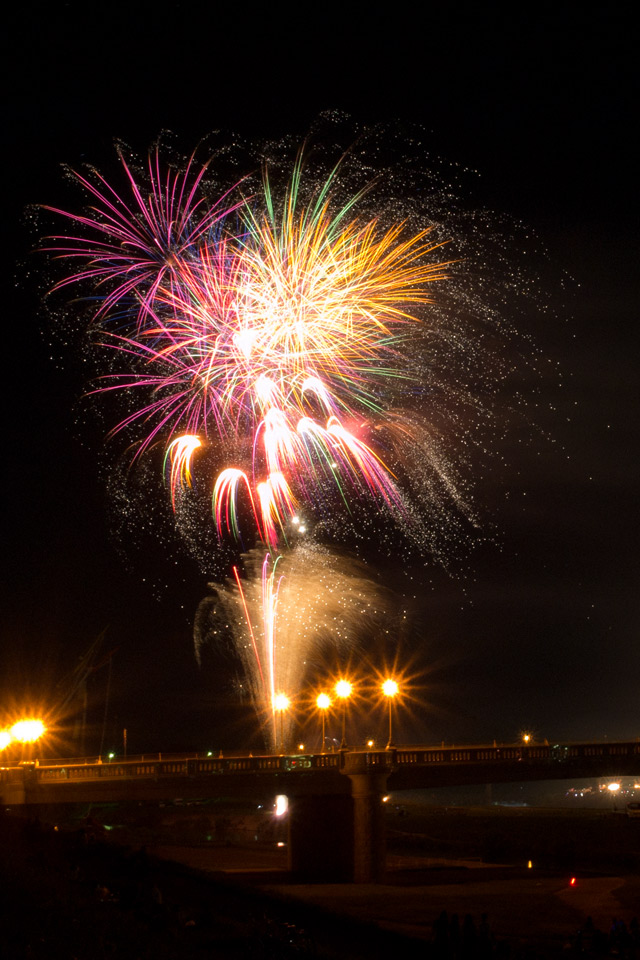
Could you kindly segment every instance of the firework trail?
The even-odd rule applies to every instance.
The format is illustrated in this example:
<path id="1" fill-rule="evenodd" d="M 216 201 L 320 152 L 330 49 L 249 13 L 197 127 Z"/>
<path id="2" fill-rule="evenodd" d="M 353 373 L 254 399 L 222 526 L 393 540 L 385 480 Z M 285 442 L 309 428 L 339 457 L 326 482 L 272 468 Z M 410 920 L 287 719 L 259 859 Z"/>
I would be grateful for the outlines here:
<path id="1" fill-rule="evenodd" d="M 393 405 L 398 394 L 421 389 L 408 346 L 425 324 L 423 313 L 432 283 L 445 279 L 447 266 L 429 228 L 411 232 L 403 222 L 384 225 L 375 217 L 356 213 L 366 190 L 338 202 L 334 196 L 338 167 L 313 189 L 304 184 L 303 158 L 299 156 L 282 197 L 273 189 L 266 168 L 260 186 L 248 196 L 242 182 L 210 199 L 206 164 L 198 170 L 192 157 L 182 171 L 164 171 L 156 150 L 143 177 L 119 154 L 129 197 L 122 197 L 98 174 L 70 174 L 90 196 L 90 210 L 80 215 L 46 207 L 71 221 L 74 232 L 49 236 L 45 249 L 72 266 L 55 289 L 88 284 L 93 310 L 91 328 L 100 346 L 111 351 L 111 370 L 94 390 L 134 398 L 131 411 L 110 432 L 135 435 L 136 459 L 160 441 L 165 447 L 164 467 L 174 512 L 179 508 L 211 451 L 217 470 L 209 478 L 213 522 L 219 538 L 257 537 L 264 549 L 244 557 L 245 572 L 217 589 L 216 605 L 233 621 L 256 705 L 271 705 L 277 692 L 299 688 L 307 652 L 320 637 L 338 644 L 353 640 L 352 619 L 372 605 L 371 589 L 320 548 L 301 545 L 281 556 L 301 508 L 319 517 L 355 516 L 363 503 L 392 517 L 394 523 L 422 527 L 425 502 L 434 500 L 435 481 L 462 507 L 434 437 L 417 414 Z M 425 462 L 434 481 L 425 485 Z"/>
<path id="2" fill-rule="evenodd" d="M 280 693 L 300 690 L 309 665 L 328 646 L 339 654 L 347 654 L 362 639 L 377 629 L 387 612 L 385 601 L 363 567 L 316 544 L 302 542 L 294 550 L 276 558 L 256 548 L 243 556 L 244 578 L 240 579 L 237 569 L 225 585 L 211 584 L 213 595 L 202 601 L 196 614 L 195 633 L 197 657 L 206 642 L 223 640 L 231 633 L 249 680 L 250 692 L 258 714 L 262 716 L 270 738 L 275 739 L 271 706 Z"/>

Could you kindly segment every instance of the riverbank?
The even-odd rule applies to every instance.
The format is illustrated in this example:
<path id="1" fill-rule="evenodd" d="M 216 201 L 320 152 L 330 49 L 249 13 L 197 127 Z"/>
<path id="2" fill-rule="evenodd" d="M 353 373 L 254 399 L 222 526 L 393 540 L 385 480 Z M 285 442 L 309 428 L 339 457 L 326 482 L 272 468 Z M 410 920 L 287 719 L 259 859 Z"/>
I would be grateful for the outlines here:
<path id="1" fill-rule="evenodd" d="M 174 812 L 163 830 L 153 827 L 157 843 L 138 844 L 129 814 L 127 829 L 105 828 L 93 818 L 52 826 L 3 814 L 0 818 L 0 843 L 3 853 L 0 872 L 0 955 L 16 960 L 101 959 L 107 956 L 161 960 L 314 956 L 337 960 L 382 960 L 392 954 L 404 959 L 458 956 L 540 957 L 605 955 L 616 945 L 606 940 L 613 916 L 628 924 L 640 911 L 640 874 L 635 853 L 640 837 L 637 822 L 513 810 L 501 817 L 493 812 L 415 809 L 389 814 L 389 851 L 385 884 L 295 884 L 287 873 L 285 841 L 217 840 L 208 832 L 199 843 L 192 818 L 184 816 L 186 842 L 168 842 L 169 835 L 180 840 L 180 820 Z M 487 863 L 478 853 L 497 829 L 502 839 L 497 847 L 505 858 L 516 850 L 516 862 Z M 522 861 L 521 854 L 537 837 L 538 851 L 563 860 L 563 865 Z M 463 929 L 472 947 L 454 946 Z M 144 814 L 140 814 L 142 836 L 150 832 Z M 589 915 L 592 921 L 588 934 L 578 935 Z M 244 836 L 236 820 L 232 836 Z"/>

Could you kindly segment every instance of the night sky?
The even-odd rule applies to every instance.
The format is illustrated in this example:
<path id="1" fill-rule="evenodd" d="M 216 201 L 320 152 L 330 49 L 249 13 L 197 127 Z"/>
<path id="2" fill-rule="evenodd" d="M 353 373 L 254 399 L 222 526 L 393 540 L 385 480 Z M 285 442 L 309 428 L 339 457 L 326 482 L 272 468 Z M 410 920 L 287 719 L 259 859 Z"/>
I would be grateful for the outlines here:
<path id="1" fill-rule="evenodd" d="M 117 8 L 54 2 L 27 3 L 9 17 L 3 90 L 8 99 L 4 123 L 4 465 L 1 630 L 3 705 L 55 704 L 77 659 L 105 628 L 104 652 L 113 651 L 107 739 L 117 746 L 116 730 L 127 726 L 130 751 L 233 747 L 246 742 L 253 724 L 250 708 L 235 704 L 233 659 L 211 651 L 200 670 L 193 655 L 193 616 L 207 584 L 192 560 L 163 557 L 161 544 L 133 553 L 113 540 L 101 442 L 109 424 L 79 422 L 79 400 L 87 384 L 79 344 L 51 349 L 51 318 L 40 309 L 44 264 L 26 216 L 28 204 L 81 205 L 62 177 L 61 163 L 113 168 L 115 137 L 143 154 L 162 130 L 171 130 L 186 153 L 216 128 L 256 139 L 306 134 L 321 110 L 344 110 L 357 124 L 392 123 L 419 124 L 430 154 L 471 169 L 468 206 L 488 207 L 528 225 L 536 239 L 530 250 L 548 251 L 533 262 L 549 309 L 530 305 L 514 323 L 546 359 L 532 387 L 528 419 L 516 418 L 494 468 L 485 460 L 475 478 L 475 494 L 487 532 L 487 541 L 449 570 L 417 562 L 408 570 L 414 628 L 398 657 L 420 674 L 410 715 L 403 715 L 400 738 L 455 742 L 514 739 L 525 728 L 549 740 L 640 737 L 637 479 L 638 413 L 636 366 L 636 111 L 638 91 L 631 27 L 620 4 L 588 13 L 575 4 L 557 4 L 552 13 L 528 3 L 499 14 L 489 6 L 423 7 L 422 23 L 407 10 L 372 12 L 370 5 L 273 5 L 259 15 L 206 3 L 133 4 Z M 88 680 L 93 738 L 100 739 L 108 667 L 102 666 Z"/>

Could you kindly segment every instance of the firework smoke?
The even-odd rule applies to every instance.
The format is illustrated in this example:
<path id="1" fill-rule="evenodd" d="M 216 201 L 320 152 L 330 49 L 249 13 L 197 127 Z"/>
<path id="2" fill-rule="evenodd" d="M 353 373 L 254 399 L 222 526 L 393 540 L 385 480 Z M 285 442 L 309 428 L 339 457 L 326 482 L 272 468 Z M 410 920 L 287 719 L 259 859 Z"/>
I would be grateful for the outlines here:
<path id="1" fill-rule="evenodd" d="M 267 739 L 275 748 L 276 728 L 273 706 L 279 693 L 298 696 L 314 663 L 328 649 L 338 658 L 354 650 L 357 644 L 381 629 L 388 612 L 382 593 L 360 564 L 316 544 L 301 543 L 285 554 L 274 558 L 259 549 L 253 549 L 243 556 L 243 577 L 234 569 L 235 576 L 224 584 L 210 584 L 213 595 L 202 600 L 197 613 L 194 633 L 198 658 L 203 644 L 210 642 L 217 644 L 230 638 L 240 655 L 254 705 L 263 720 Z"/>

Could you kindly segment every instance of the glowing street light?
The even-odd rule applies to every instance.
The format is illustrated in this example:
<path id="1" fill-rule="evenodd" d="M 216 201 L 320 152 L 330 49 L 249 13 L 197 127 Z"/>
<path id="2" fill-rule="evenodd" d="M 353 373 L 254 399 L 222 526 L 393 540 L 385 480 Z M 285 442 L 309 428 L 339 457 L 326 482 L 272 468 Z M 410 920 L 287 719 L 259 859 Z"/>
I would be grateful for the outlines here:
<path id="1" fill-rule="evenodd" d="M 392 715 L 393 701 L 399 691 L 398 683 L 392 679 L 387 679 L 382 684 L 382 691 L 385 697 L 387 697 L 388 703 L 389 731 L 389 737 L 387 747 L 388 750 L 393 746 L 392 735 Z"/>
<path id="2" fill-rule="evenodd" d="M 282 754 L 284 754 L 284 714 L 290 706 L 290 699 L 283 693 L 279 693 L 274 696 L 273 701 L 273 710 L 280 714 L 280 749 Z"/>
<path id="3" fill-rule="evenodd" d="M 335 690 L 336 695 L 342 702 L 342 732 L 341 749 L 346 749 L 347 745 L 346 738 L 346 708 L 348 699 L 351 695 L 353 690 L 352 684 L 343 678 L 336 683 Z"/>
<path id="4" fill-rule="evenodd" d="M 45 725 L 40 719 L 21 719 L 13 725 L 9 731 L 12 739 L 22 743 L 32 743 L 38 740 L 45 732 Z"/>
<path id="5" fill-rule="evenodd" d="M 322 722 L 322 730 L 321 753 L 325 754 L 325 728 L 326 712 L 331 706 L 331 699 L 325 692 L 318 694 L 316 701 L 316 705 L 321 714 Z"/>
<path id="6" fill-rule="evenodd" d="M 5 750 L 9 745 L 12 742 L 13 738 L 10 731 L 5 729 L 0 731 L 0 751 Z"/>

